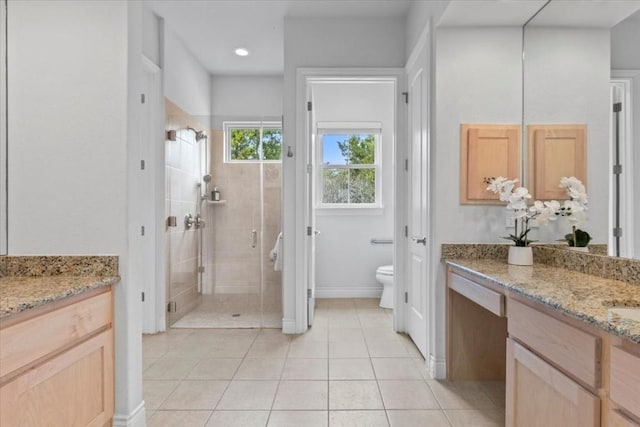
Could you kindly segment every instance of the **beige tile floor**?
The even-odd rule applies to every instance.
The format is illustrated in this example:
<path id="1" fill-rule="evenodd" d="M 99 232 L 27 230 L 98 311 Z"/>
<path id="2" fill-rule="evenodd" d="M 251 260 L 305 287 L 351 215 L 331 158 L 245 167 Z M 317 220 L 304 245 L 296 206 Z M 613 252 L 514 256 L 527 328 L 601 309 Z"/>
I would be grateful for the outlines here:
<path id="1" fill-rule="evenodd" d="M 149 426 L 209 427 L 218 426 L 250 427 L 255 426 L 329 427 L 346 426 L 386 427 L 443 426 L 504 426 L 504 382 L 450 382 L 431 380 L 426 371 L 424 361 L 409 338 L 391 331 L 391 311 L 378 308 L 374 299 L 342 299 L 338 300 L 319 300 L 313 328 L 304 335 L 291 336 L 274 329 L 171 329 L 165 333 L 144 337 L 144 396 Z"/>

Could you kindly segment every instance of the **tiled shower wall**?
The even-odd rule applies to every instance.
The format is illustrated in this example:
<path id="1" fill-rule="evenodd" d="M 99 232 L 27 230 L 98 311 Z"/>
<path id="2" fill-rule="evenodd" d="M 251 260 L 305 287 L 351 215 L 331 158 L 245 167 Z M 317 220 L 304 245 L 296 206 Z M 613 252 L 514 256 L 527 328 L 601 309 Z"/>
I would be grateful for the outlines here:
<path id="1" fill-rule="evenodd" d="M 279 233 L 281 224 L 281 163 L 267 163 L 263 165 L 263 180 L 260 179 L 261 167 L 259 163 L 225 163 L 223 151 L 223 130 L 212 130 L 211 172 L 214 178 L 209 186 L 209 192 L 215 186 L 219 187 L 221 198 L 227 203 L 218 205 L 206 203 L 203 209 L 207 223 L 205 231 L 205 251 L 213 254 L 206 257 L 205 271 L 212 271 L 211 282 L 204 285 L 204 293 L 246 295 L 248 306 L 259 309 L 261 281 L 260 248 L 263 244 L 264 288 L 264 311 L 276 313 L 281 320 L 281 272 L 274 271 L 269 255 Z M 264 229 L 261 230 L 261 185 L 263 185 Z M 252 248 L 252 230 L 256 230 L 258 237 L 256 248 Z"/>
<path id="2" fill-rule="evenodd" d="M 193 117 L 165 98 L 165 130 L 176 130 L 176 141 L 165 140 L 166 172 L 166 202 L 165 211 L 167 216 L 175 216 L 177 220 L 177 227 L 166 227 L 165 251 L 167 286 L 167 300 L 171 303 L 175 303 L 176 311 L 169 312 L 169 324 L 173 324 L 199 303 L 200 297 L 198 290 L 198 231 L 194 226 L 187 231 L 183 219 L 189 212 L 194 218 L 198 210 L 199 189 L 196 184 L 201 181 L 201 153 L 204 141 L 196 142 L 194 132 L 186 129 L 190 127 L 200 130 L 207 131 L 209 127 L 199 123 Z"/>

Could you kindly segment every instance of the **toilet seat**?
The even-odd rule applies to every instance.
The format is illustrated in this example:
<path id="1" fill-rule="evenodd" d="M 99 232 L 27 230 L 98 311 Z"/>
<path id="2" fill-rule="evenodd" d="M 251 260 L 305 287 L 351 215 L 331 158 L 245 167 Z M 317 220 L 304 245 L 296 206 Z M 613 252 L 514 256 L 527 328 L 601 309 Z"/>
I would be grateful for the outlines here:
<path id="1" fill-rule="evenodd" d="M 389 276 L 393 276 L 394 272 L 393 265 L 385 265 L 377 268 L 376 273 L 382 275 Z"/>

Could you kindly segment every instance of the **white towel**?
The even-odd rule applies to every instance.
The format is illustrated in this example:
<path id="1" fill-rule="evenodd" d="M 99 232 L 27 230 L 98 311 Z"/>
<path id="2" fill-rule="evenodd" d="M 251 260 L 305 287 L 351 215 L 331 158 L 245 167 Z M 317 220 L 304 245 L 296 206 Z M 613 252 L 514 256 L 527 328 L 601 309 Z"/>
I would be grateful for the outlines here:
<path id="1" fill-rule="evenodd" d="M 280 232 L 277 238 L 274 246 L 270 253 L 270 258 L 274 264 L 274 271 L 282 271 L 282 232 Z"/>

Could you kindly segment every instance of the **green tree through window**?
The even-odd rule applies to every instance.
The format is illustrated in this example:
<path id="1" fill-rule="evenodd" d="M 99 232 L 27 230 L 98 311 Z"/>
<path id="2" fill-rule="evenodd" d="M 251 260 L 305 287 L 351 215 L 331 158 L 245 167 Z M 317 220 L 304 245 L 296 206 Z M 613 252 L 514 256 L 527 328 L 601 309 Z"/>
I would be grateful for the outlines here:
<path id="1" fill-rule="evenodd" d="M 229 160 L 234 161 L 254 161 L 267 160 L 274 161 L 281 160 L 282 132 L 280 128 L 262 128 L 262 148 L 263 154 L 261 157 L 260 148 L 260 129 L 247 127 L 229 127 L 228 134 Z"/>
<path id="2" fill-rule="evenodd" d="M 331 153 L 332 149 L 327 142 L 327 147 L 323 147 L 323 184 L 322 203 L 333 204 L 371 204 L 376 202 L 376 171 L 375 152 L 376 136 L 372 134 L 355 134 L 351 135 L 341 135 L 341 139 L 336 141 L 337 148 L 340 152 L 341 157 L 336 165 L 332 165 L 328 158 L 335 158 L 336 153 Z"/>

